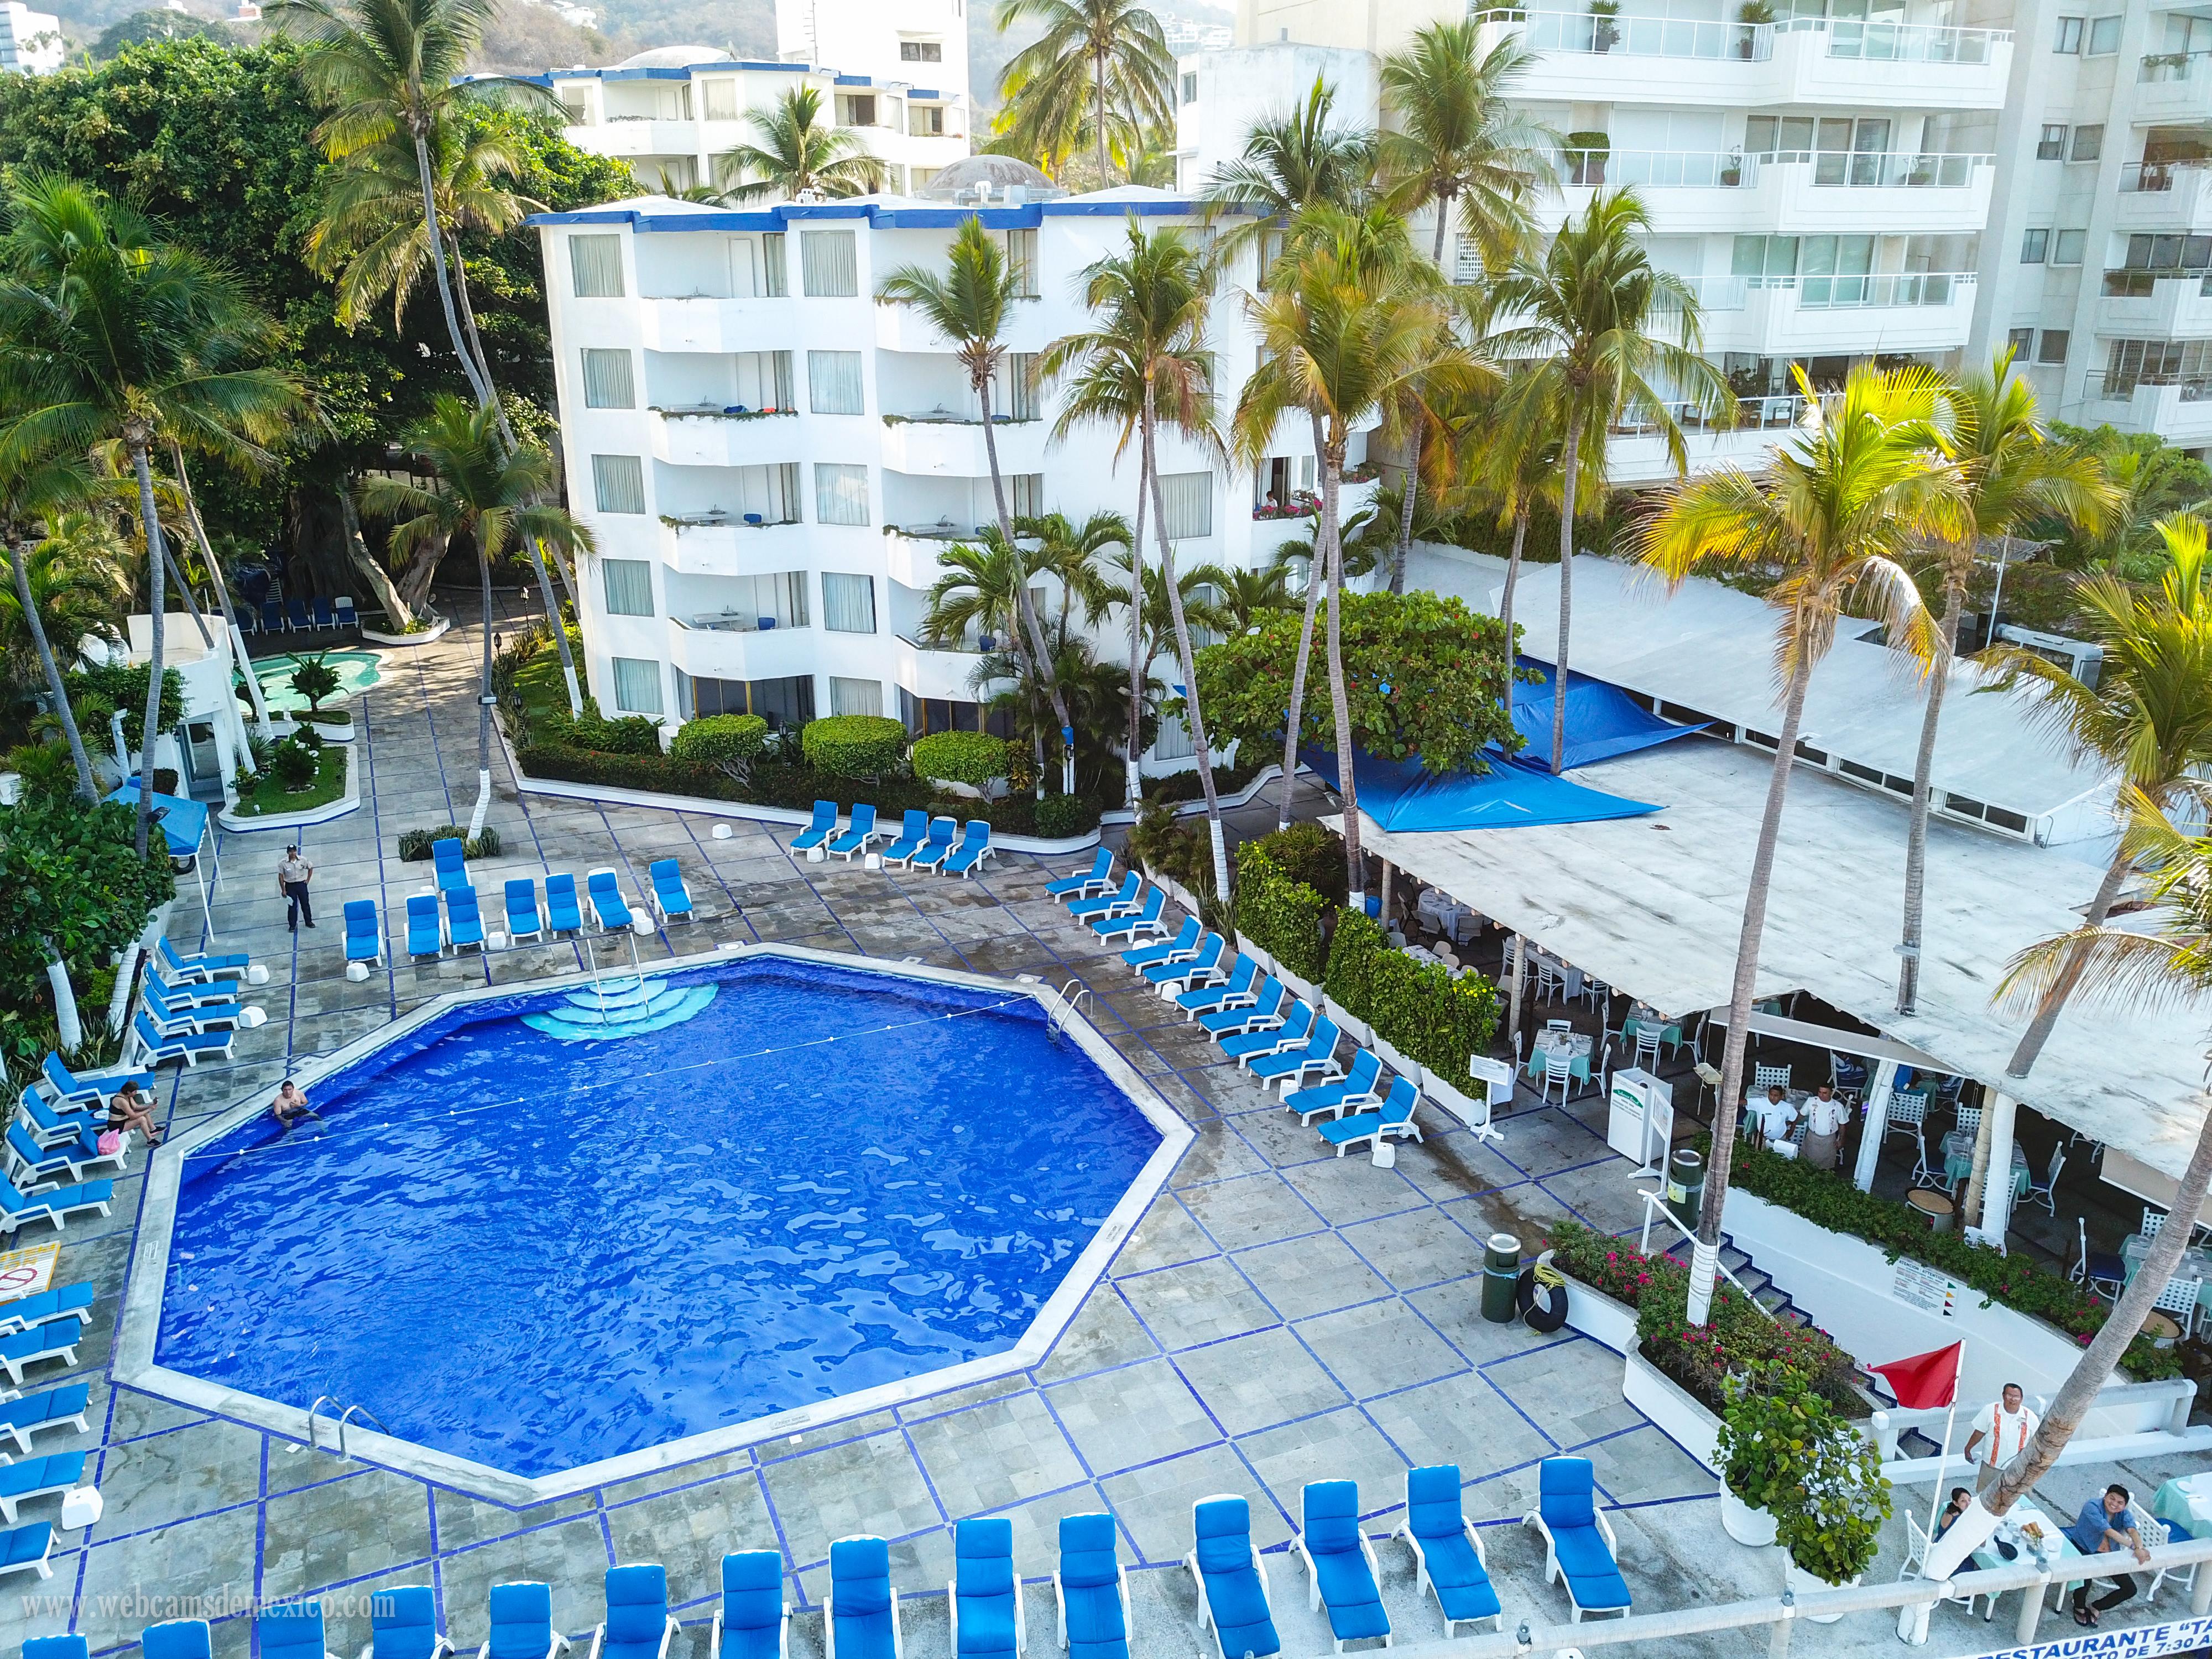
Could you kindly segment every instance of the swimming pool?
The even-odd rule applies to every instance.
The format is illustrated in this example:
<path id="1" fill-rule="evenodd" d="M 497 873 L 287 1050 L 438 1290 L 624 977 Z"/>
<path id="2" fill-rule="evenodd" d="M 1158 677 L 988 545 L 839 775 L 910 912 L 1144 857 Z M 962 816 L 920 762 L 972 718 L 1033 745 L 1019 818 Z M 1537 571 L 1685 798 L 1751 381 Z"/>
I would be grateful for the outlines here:
<path id="1" fill-rule="evenodd" d="M 184 1155 L 153 1357 L 156 1365 L 301 1409 L 322 1395 L 364 1407 L 389 1435 L 529 1479 L 880 1388 L 1012 1349 L 1164 1144 L 1161 1127 L 1020 988 L 936 982 L 769 954 L 665 976 L 670 984 L 711 982 L 718 994 L 688 1024 L 618 1041 L 560 1042 L 520 1023 L 550 995 L 502 995 L 450 1008 L 313 1089 L 323 1120 L 283 1135 L 264 1116 Z"/>
<path id="2" fill-rule="evenodd" d="M 293 690 L 289 679 L 306 655 L 320 654 L 339 676 L 340 690 L 325 701 L 325 708 L 377 684 L 380 678 L 380 657 L 375 652 L 334 649 L 322 653 L 288 653 L 252 659 L 252 669 L 261 687 L 264 702 L 272 709 L 292 711 L 306 709 L 307 700 Z"/>

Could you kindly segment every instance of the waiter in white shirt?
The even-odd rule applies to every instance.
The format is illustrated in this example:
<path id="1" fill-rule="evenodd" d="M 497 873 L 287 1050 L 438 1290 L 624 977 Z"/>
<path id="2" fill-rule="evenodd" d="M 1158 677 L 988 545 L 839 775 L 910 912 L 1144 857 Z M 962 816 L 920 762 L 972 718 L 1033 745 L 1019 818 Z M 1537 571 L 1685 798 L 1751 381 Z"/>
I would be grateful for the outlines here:
<path id="1" fill-rule="evenodd" d="M 2015 1382 L 2002 1387 L 2000 1401 L 1981 1409 L 1973 1420 L 1975 1426 L 1964 1448 L 1966 1458 L 1975 1465 L 1977 1496 L 1992 1485 L 2005 1465 L 2021 1453 L 2039 1426 L 2039 1418 L 2025 1405 L 2023 1389 Z"/>
<path id="2" fill-rule="evenodd" d="M 1823 1083 L 1805 1106 L 1807 1130 L 1801 1160 L 1820 1169 L 1832 1170 L 1836 1167 L 1840 1147 L 1840 1133 L 1849 1115 L 1849 1108 L 1835 1096 L 1832 1085 Z"/>

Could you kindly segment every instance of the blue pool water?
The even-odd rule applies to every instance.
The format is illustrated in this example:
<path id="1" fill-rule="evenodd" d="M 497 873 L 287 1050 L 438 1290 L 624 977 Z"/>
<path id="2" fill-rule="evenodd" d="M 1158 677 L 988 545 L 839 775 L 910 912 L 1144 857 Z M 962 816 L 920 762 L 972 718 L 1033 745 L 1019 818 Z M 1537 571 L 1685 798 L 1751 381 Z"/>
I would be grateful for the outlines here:
<path id="1" fill-rule="evenodd" d="M 281 1134 L 266 1119 L 192 1155 L 180 1192 L 157 1349 L 158 1363 L 303 1408 L 321 1395 L 365 1406 L 390 1433 L 529 1477 L 984 1357 L 1012 1346 L 1159 1144 L 1159 1133 L 1078 1048 L 1054 1039 L 1032 1000 L 855 971 L 758 957 L 673 980 L 716 982 L 716 997 L 685 1024 L 618 1041 L 561 1042 L 520 1023 L 550 999 L 524 996 L 452 1011 L 313 1091 L 323 1120 Z"/>

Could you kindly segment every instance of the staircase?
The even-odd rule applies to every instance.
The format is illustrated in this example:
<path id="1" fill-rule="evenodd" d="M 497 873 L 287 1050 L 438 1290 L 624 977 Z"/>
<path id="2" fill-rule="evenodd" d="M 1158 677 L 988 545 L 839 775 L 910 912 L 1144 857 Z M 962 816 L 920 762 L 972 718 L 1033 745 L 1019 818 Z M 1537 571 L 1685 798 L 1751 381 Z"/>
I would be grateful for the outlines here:
<path id="1" fill-rule="evenodd" d="M 556 1008 L 522 1016 L 525 1025 L 563 1042 L 615 1040 L 663 1030 L 690 1020 L 714 1000 L 719 988 L 712 984 L 674 988 L 634 975 L 610 978 L 564 993 Z"/>

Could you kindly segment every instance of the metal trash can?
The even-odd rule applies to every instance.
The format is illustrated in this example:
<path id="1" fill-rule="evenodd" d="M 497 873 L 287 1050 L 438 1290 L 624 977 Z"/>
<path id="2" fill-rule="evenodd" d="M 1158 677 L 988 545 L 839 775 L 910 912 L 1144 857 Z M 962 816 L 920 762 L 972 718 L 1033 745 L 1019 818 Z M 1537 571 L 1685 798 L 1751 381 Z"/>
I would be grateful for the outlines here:
<path id="1" fill-rule="evenodd" d="M 1517 1316 L 1516 1291 L 1521 1268 L 1521 1244 L 1516 1237 L 1501 1232 L 1491 1235 L 1486 1244 L 1481 1305 L 1482 1316 L 1490 1322 L 1510 1324 Z"/>
<path id="2" fill-rule="evenodd" d="M 1666 1178 L 1665 1205 L 1686 1229 L 1694 1233 L 1698 1224 L 1705 1175 L 1703 1156 L 1692 1148 L 1674 1148 L 1670 1154 Z"/>

